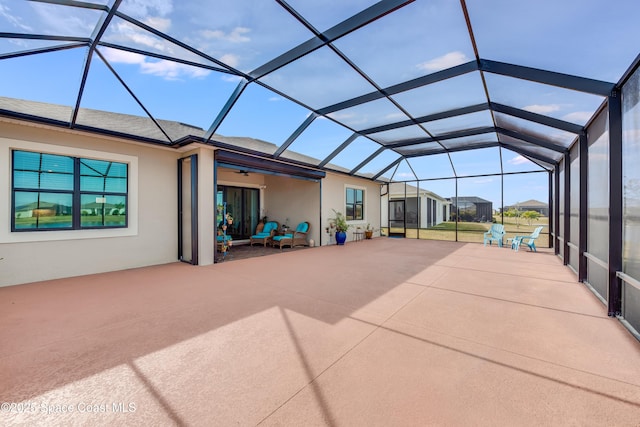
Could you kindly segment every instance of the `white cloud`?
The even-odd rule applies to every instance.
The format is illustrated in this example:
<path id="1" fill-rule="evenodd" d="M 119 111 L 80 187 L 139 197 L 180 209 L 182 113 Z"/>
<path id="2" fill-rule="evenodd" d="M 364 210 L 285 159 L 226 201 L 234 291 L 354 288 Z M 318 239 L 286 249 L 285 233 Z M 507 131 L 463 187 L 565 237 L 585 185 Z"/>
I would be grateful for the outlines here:
<path id="1" fill-rule="evenodd" d="M 170 29 L 172 21 L 169 19 L 158 17 L 150 17 L 146 19 L 145 18 L 145 23 L 150 26 L 162 32 L 166 32 Z"/>
<path id="2" fill-rule="evenodd" d="M 348 125 L 353 126 L 357 126 L 364 127 L 369 123 L 369 119 L 367 115 L 363 114 L 359 114 L 352 112 L 337 112 L 329 114 L 329 117 L 337 121 L 342 122 Z"/>
<path id="3" fill-rule="evenodd" d="M 173 0 L 128 0 L 121 8 L 122 12 L 139 19 L 147 19 L 152 15 L 165 16 L 173 12 Z"/>
<path id="4" fill-rule="evenodd" d="M 134 64 L 142 64 L 145 60 L 145 56 L 134 53 L 119 50 L 115 49 L 107 48 L 108 49 L 101 50 L 101 52 L 109 62 L 117 63 Z"/>
<path id="5" fill-rule="evenodd" d="M 31 7 L 37 18 L 31 16 L 30 20 L 40 19 L 37 24 L 38 32 L 64 34 L 84 35 L 89 36 L 93 31 L 95 27 L 95 23 L 85 15 L 72 8 L 61 8 L 50 4 L 38 3 L 34 3 Z"/>
<path id="6" fill-rule="evenodd" d="M 146 74 L 150 74 L 164 78 L 168 80 L 177 80 L 182 77 L 195 78 L 199 78 L 207 76 L 210 72 L 209 70 L 193 67 L 178 63 L 164 60 L 159 61 L 153 62 L 146 61 L 141 64 L 140 63 L 141 71 Z"/>
<path id="7" fill-rule="evenodd" d="M 529 163 L 530 161 L 526 158 L 521 155 L 519 155 L 509 160 L 508 161 L 509 164 L 516 165 L 520 165 Z"/>
<path id="8" fill-rule="evenodd" d="M 251 38 L 246 35 L 252 31 L 248 28 L 244 27 L 235 27 L 231 32 L 227 33 L 221 30 L 206 30 L 201 32 L 202 36 L 208 39 L 213 39 L 222 40 L 234 43 L 243 43 L 251 41 Z"/>
<path id="9" fill-rule="evenodd" d="M 278 96 L 274 96 L 267 99 L 271 102 L 277 102 L 285 100 L 282 97 Z"/>
<path id="10" fill-rule="evenodd" d="M 581 124 L 585 123 L 590 119 L 593 114 L 592 112 L 582 111 L 584 112 L 573 112 L 568 114 L 563 117 L 563 121 L 564 120 Z"/>
<path id="11" fill-rule="evenodd" d="M 387 114 L 384 119 L 396 121 L 403 120 L 407 119 L 407 116 L 403 113 L 400 112 L 396 113 Z"/>
<path id="12" fill-rule="evenodd" d="M 201 78 L 207 76 L 210 72 L 209 70 L 169 61 L 163 60 L 155 61 L 151 61 L 145 56 L 133 53 L 121 51 L 114 49 L 104 49 L 104 56 L 109 62 L 116 63 L 121 63 L 139 66 L 142 73 L 154 75 L 169 80 L 177 80 L 181 78 Z"/>
<path id="13" fill-rule="evenodd" d="M 237 67 L 240 61 L 238 56 L 234 54 L 224 54 L 219 58 L 221 62 L 225 63 L 231 67 Z"/>
<path id="14" fill-rule="evenodd" d="M 146 32 L 142 32 L 139 28 L 132 25 L 126 22 L 122 22 L 114 27 L 119 40 L 130 41 L 138 45 L 148 48 L 154 49 L 161 52 L 167 53 L 167 44 L 159 39 Z"/>
<path id="15" fill-rule="evenodd" d="M 394 176 L 397 178 L 406 178 L 415 179 L 415 176 L 412 174 L 407 172 L 403 172 L 396 175 Z"/>
<path id="16" fill-rule="evenodd" d="M 557 104 L 550 104 L 544 105 L 534 104 L 527 106 L 523 107 L 524 110 L 535 113 L 542 114 L 546 114 L 551 113 L 557 111 L 559 111 L 561 107 Z"/>
<path id="17" fill-rule="evenodd" d="M 29 25 L 23 23 L 21 18 L 17 16 L 11 15 L 11 8 L 7 7 L 0 3 L 0 16 L 6 19 L 9 23 L 18 28 L 26 32 L 32 31 L 32 27 L 28 26 Z"/>
<path id="18" fill-rule="evenodd" d="M 453 67 L 454 66 L 462 64 L 469 61 L 467 57 L 464 53 L 457 51 L 453 51 L 455 52 L 450 52 L 442 56 L 423 63 L 418 64 L 417 67 L 422 70 L 429 71 L 437 71 Z"/>
<path id="19" fill-rule="evenodd" d="M 241 81 L 243 77 L 230 74 L 223 74 L 221 78 L 222 81 L 233 83 L 237 83 Z"/>
<path id="20" fill-rule="evenodd" d="M 486 177 L 488 178 L 482 178 L 474 180 L 474 184 L 485 184 L 489 183 L 494 182 L 494 179 L 490 177 Z"/>

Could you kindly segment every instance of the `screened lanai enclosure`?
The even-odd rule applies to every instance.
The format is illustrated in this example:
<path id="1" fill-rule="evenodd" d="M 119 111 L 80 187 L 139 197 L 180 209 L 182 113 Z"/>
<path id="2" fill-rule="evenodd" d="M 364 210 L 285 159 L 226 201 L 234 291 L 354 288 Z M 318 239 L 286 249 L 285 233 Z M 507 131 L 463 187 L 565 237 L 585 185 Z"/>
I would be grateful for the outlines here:
<path id="1" fill-rule="evenodd" d="M 640 94 L 640 77 L 638 53 L 640 1 L 568 0 L 513 1 L 501 0 L 317 0 L 174 1 L 170 0 L 0 0 L 0 114 L 7 118 L 118 137 L 175 149 L 194 142 L 307 168 L 370 179 L 380 184 L 381 228 L 386 235 L 478 242 L 491 222 L 504 223 L 510 236 L 544 224 L 541 246 L 550 247 L 607 304 L 609 315 L 618 315 L 631 326 L 640 329 Z M 543 214 L 525 217 L 519 206 L 539 206 Z M 124 116 L 142 119 L 148 126 L 137 126 Z"/>

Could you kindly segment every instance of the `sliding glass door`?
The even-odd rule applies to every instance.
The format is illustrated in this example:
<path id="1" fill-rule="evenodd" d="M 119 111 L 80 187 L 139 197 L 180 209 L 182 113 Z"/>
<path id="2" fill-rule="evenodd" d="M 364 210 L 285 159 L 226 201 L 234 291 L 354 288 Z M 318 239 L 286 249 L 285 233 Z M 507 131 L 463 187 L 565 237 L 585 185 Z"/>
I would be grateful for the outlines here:
<path id="1" fill-rule="evenodd" d="M 217 225 L 219 226 L 222 221 L 222 214 L 224 203 L 226 203 L 226 212 L 233 217 L 233 224 L 227 228 L 227 233 L 235 240 L 249 239 L 254 233 L 259 220 L 260 209 L 259 190 L 254 188 L 249 188 L 226 186 L 219 185 L 216 200 L 218 210 Z"/>

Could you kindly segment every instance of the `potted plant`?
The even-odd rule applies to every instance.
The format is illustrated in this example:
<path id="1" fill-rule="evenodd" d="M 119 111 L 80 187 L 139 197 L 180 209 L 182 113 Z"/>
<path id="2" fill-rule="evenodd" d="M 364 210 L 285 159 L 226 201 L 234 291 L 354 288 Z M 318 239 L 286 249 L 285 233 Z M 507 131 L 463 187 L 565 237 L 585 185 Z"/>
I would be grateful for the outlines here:
<path id="1" fill-rule="evenodd" d="M 346 233 L 350 226 L 347 222 L 346 218 L 341 212 L 337 212 L 334 208 L 333 211 L 335 216 L 329 219 L 331 223 L 335 226 L 336 232 L 335 236 L 336 238 L 336 243 L 339 245 L 344 245 L 347 236 Z"/>
<path id="2" fill-rule="evenodd" d="M 373 234 L 374 230 L 373 227 L 372 229 L 369 223 L 366 225 L 365 234 L 365 238 L 368 239 L 372 239 Z"/>

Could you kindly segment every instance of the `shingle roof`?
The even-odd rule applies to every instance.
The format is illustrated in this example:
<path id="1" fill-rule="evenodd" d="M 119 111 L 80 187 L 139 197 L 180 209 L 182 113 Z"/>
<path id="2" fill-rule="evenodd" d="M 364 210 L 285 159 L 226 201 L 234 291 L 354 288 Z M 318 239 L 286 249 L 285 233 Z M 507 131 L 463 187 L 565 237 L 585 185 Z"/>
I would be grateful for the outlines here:
<path id="1" fill-rule="evenodd" d="M 481 198 L 476 196 L 467 196 L 463 197 L 457 197 L 458 202 L 473 203 L 492 203 L 492 202 Z M 456 202 L 456 196 L 452 197 L 446 198 L 451 201 L 455 204 Z"/>

